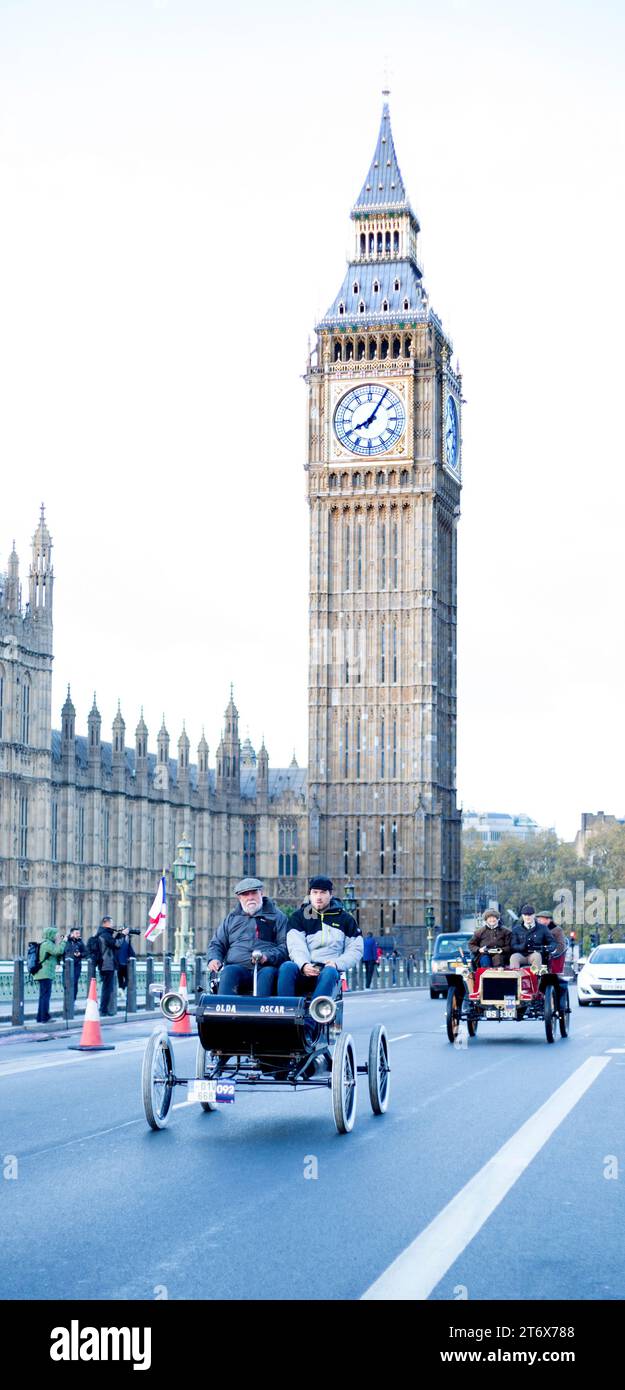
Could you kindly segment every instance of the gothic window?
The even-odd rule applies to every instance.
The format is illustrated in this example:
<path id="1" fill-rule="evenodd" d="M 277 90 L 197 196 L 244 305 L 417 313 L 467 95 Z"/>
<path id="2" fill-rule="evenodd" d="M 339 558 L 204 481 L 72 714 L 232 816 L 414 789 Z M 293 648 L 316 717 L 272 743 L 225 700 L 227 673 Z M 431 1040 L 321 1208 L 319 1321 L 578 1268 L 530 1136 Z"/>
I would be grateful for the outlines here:
<path id="1" fill-rule="evenodd" d="M 369 345 L 368 354 L 369 360 L 375 360 L 377 353 L 377 343 L 376 339 L 372 337 L 369 341 Z"/>
<path id="2" fill-rule="evenodd" d="M 20 739 L 21 743 L 25 744 L 29 743 L 30 716 L 30 685 L 27 679 L 25 679 L 22 689 L 21 724 L 21 734 Z"/>
<path id="3" fill-rule="evenodd" d="M 344 874 L 347 878 L 349 873 L 348 866 L 349 840 L 348 837 L 348 825 L 346 821 L 344 831 Z"/>
<path id="4" fill-rule="evenodd" d="M 392 756 L 392 776 L 397 777 L 397 722 L 394 718 L 393 723 L 393 733 Z"/>
<path id="5" fill-rule="evenodd" d="M 53 892 L 50 896 L 50 906 L 49 919 L 51 927 L 56 928 L 57 926 L 57 894 Z"/>
<path id="6" fill-rule="evenodd" d="M 78 893 L 76 897 L 75 922 L 75 925 L 82 929 L 84 922 L 84 893 Z"/>
<path id="7" fill-rule="evenodd" d="M 369 236 L 369 254 L 371 257 L 374 253 L 375 241 L 374 233 L 370 231 Z"/>
<path id="8" fill-rule="evenodd" d="M 357 471 L 352 474 L 352 487 L 361 487 L 362 483 L 362 477 L 359 471 Z"/>
<path id="9" fill-rule="evenodd" d="M 365 475 L 365 487 L 367 488 L 372 486 L 373 482 L 373 475 L 369 470 Z"/>
<path id="10" fill-rule="evenodd" d="M 397 484 L 397 475 L 395 471 L 391 469 L 388 480 L 391 487 L 395 487 Z"/>
<path id="11" fill-rule="evenodd" d="M 393 248 L 396 255 L 399 251 L 399 231 L 395 230 L 393 234 Z"/>
<path id="12" fill-rule="evenodd" d="M 84 863 L 85 835 L 85 808 L 84 804 L 80 804 L 78 809 L 77 828 L 76 853 L 77 863 Z"/>
<path id="13" fill-rule="evenodd" d="M 4 738 L 3 729 L 4 692 L 4 673 L 1 667 L 0 670 L 0 738 Z"/>
<path id="14" fill-rule="evenodd" d="M 389 308 L 389 303 L 387 299 L 385 299 L 382 304 L 382 308 L 383 312 L 388 312 Z M 382 355 L 385 356 L 388 354 L 383 352 Z"/>
<path id="15" fill-rule="evenodd" d="M 102 861 L 103 865 L 108 866 L 110 861 L 110 810 L 106 808 L 103 812 L 102 823 Z"/>
<path id="16" fill-rule="evenodd" d="M 345 360 L 350 362 L 353 358 L 354 354 L 354 345 L 352 339 L 347 339 L 345 347 Z"/>
<path id="17" fill-rule="evenodd" d="M 51 804 L 51 859 L 54 864 L 58 861 L 58 800 L 54 798 Z"/>
<path id="18" fill-rule="evenodd" d="M 358 715 L 356 729 L 356 778 L 359 779 L 361 774 L 361 719 Z"/>
<path id="19" fill-rule="evenodd" d="M 394 290 L 395 292 L 399 292 L 400 288 L 400 282 L 398 278 L 396 278 L 394 282 Z"/>
<path id="20" fill-rule="evenodd" d="M 385 235 L 385 250 L 386 254 L 390 254 L 391 248 L 391 234 L 388 230 Z"/>
<path id="21" fill-rule="evenodd" d="M 364 315 L 365 311 L 365 304 L 363 300 L 360 300 L 359 305 L 359 313 Z"/>
<path id="22" fill-rule="evenodd" d="M 256 829 L 254 821 L 244 821 L 243 840 L 243 861 L 242 872 L 244 877 L 256 877 Z M 282 827 L 279 834 L 283 834 Z M 281 875 L 284 870 L 280 869 Z"/>
<path id="23" fill-rule="evenodd" d="M 361 847 L 361 837 L 360 824 L 357 822 L 356 833 L 356 875 L 360 876 Z"/>
<path id="24" fill-rule="evenodd" d="M 356 567 L 356 586 L 359 591 L 362 587 L 363 553 L 363 529 L 360 523 L 357 528 L 357 544 Z M 360 486 L 360 474 L 358 477 Z"/>
<path id="25" fill-rule="evenodd" d="M 384 472 L 381 470 L 379 470 L 376 475 L 376 486 L 380 486 L 384 484 Z"/>
<path id="26" fill-rule="evenodd" d="M 412 340 L 410 335 L 407 335 L 405 340 L 404 351 L 404 357 L 409 358 L 411 354 Z"/>
<path id="27" fill-rule="evenodd" d="M 380 522 L 379 529 L 379 588 L 386 589 L 386 522 Z"/>
<path id="28" fill-rule="evenodd" d="M 148 824 L 148 867 L 152 868 L 156 867 L 155 861 L 156 855 L 156 824 L 154 816 L 150 816 Z"/>
<path id="29" fill-rule="evenodd" d="M 380 828 L 380 874 L 384 874 L 385 862 L 385 830 L 384 823 L 381 823 Z"/>
<path id="30" fill-rule="evenodd" d="M 19 805 L 19 855 L 21 859 L 26 859 L 28 855 L 28 834 L 29 830 L 28 819 L 28 799 L 26 795 L 21 795 Z"/>
<path id="31" fill-rule="evenodd" d="M 389 350 L 389 341 L 387 337 L 383 337 L 381 341 L 381 348 L 380 355 L 382 359 L 388 358 Z"/>
<path id="32" fill-rule="evenodd" d="M 392 357 L 396 359 L 400 357 L 401 353 L 401 341 L 399 337 L 395 336 L 392 342 Z"/>
<path id="33" fill-rule="evenodd" d="M 400 481 L 401 486 L 407 486 L 409 481 L 409 477 L 408 470 L 401 470 Z"/>
<path id="34" fill-rule="evenodd" d="M 338 308 L 338 311 L 340 316 L 344 315 L 345 311 L 345 306 L 343 302 L 344 301 L 340 301 Z"/>
<path id="35" fill-rule="evenodd" d="M 405 298 L 403 303 L 403 307 L 405 311 L 408 311 L 410 307 L 408 298 Z"/>
<path id="36" fill-rule="evenodd" d="M 393 522 L 392 531 L 392 587 L 397 590 L 398 584 L 398 524 Z"/>
<path id="37" fill-rule="evenodd" d="M 329 491 L 335 491 L 337 486 L 337 475 L 332 472 L 329 476 Z"/>
<path id="38" fill-rule="evenodd" d="M 335 341 L 334 346 L 334 352 L 333 356 L 335 362 L 342 360 L 342 346 L 340 341 Z"/>
<path id="39" fill-rule="evenodd" d="M 347 656 L 345 659 L 345 684 L 349 686 L 349 660 Z"/>
<path id="40" fill-rule="evenodd" d="M 397 869 L 397 826 L 396 822 L 393 822 L 392 829 L 392 873 L 396 875 Z"/>
<path id="41" fill-rule="evenodd" d="M 398 660 L 397 637 L 397 625 L 393 624 L 392 641 L 392 682 L 396 684 L 398 677 Z"/>
<path id="42" fill-rule="evenodd" d="M 385 683 L 386 651 L 386 632 L 385 625 L 382 623 L 381 632 L 380 667 L 380 683 Z"/>
<path id="43" fill-rule="evenodd" d="M 297 877 L 297 828 L 288 822 L 279 826 L 279 877 Z"/>
<path id="44" fill-rule="evenodd" d="M 381 232 L 377 232 L 377 254 L 382 256 L 383 244 L 383 237 Z"/>
<path id="45" fill-rule="evenodd" d="M 343 587 L 345 591 L 348 591 L 350 586 L 350 528 L 347 523 L 344 528 L 344 578 Z"/>
<path id="46" fill-rule="evenodd" d="M 364 360 L 365 356 L 366 347 L 364 339 L 360 338 L 357 343 L 357 360 L 360 361 Z"/>
<path id="47" fill-rule="evenodd" d="M 348 476 L 347 472 L 341 474 L 341 487 L 344 491 L 347 487 L 348 483 Z"/>
<path id="48" fill-rule="evenodd" d="M 385 773 L 385 720 L 382 716 L 381 722 L 380 745 L 380 777 L 384 779 Z"/>
<path id="49" fill-rule="evenodd" d="M 366 256 L 366 237 L 365 233 L 360 233 L 360 252 L 361 256 Z"/>
<path id="50" fill-rule="evenodd" d="M 359 284 L 356 280 L 353 285 L 353 292 L 356 296 L 359 292 Z"/>
<path id="51" fill-rule="evenodd" d="M 373 289 L 374 295 L 378 293 L 380 288 L 379 281 L 376 279 L 373 284 Z"/>
<path id="52" fill-rule="evenodd" d="M 381 904 L 380 909 L 380 935 L 384 935 L 384 908 Z"/>
<path id="53" fill-rule="evenodd" d="M 346 718 L 344 728 L 344 734 L 345 738 L 344 745 L 344 775 L 347 779 L 349 770 L 349 724 Z"/>

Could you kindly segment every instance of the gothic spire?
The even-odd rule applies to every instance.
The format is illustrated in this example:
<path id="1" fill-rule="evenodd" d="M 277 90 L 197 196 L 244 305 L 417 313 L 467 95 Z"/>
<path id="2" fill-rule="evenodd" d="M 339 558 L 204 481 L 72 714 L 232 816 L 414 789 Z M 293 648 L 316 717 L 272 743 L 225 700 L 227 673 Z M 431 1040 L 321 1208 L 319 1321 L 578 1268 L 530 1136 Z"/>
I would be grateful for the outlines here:
<path id="1" fill-rule="evenodd" d="M 412 212 L 399 166 L 392 136 L 389 105 L 385 99 L 376 146 L 367 176 L 354 206 L 352 214 L 360 213 L 389 208 L 396 212 L 401 211 Z"/>

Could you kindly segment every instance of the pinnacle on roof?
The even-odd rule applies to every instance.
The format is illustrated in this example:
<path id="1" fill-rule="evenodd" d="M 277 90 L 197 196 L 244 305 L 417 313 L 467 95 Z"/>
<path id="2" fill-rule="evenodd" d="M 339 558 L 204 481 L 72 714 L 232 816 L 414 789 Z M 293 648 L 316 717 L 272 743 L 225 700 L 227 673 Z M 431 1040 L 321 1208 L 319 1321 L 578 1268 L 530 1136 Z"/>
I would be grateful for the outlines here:
<path id="1" fill-rule="evenodd" d="M 125 728 L 125 722 L 122 715 L 121 710 L 121 706 L 119 698 L 118 701 L 118 707 L 116 715 L 113 724 L 113 728 Z"/>
<path id="2" fill-rule="evenodd" d="M 158 738 L 163 738 L 161 737 L 169 738 L 168 732 L 166 728 L 165 721 L 165 716 L 163 712 L 161 729 L 159 731 Z"/>
<path id="3" fill-rule="evenodd" d="M 144 719 L 144 711 L 143 706 L 141 708 L 140 719 L 136 729 L 136 736 L 139 736 L 145 734 L 147 735 L 148 731 L 147 726 Z"/>
<path id="4" fill-rule="evenodd" d="M 367 176 L 352 211 L 352 215 L 382 208 L 399 209 L 412 212 L 397 159 L 391 128 L 389 104 L 384 100 L 381 122 L 375 150 Z"/>
<path id="5" fill-rule="evenodd" d="M 225 712 L 226 717 L 230 714 L 239 714 L 234 704 L 233 693 L 233 685 L 231 682 L 230 689 L 230 697 L 229 702 L 227 708 Z"/>
<path id="6" fill-rule="evenodd" d="M 69 713 L 75 714 L 75 709 L 71 698 L 70 685 L 68 684 L 67 690 L 67 694 L 65 702 L 62 710 L 62 714 Z"/>
<path id="7" fill-rule="evenodd" d="M 296 759 L 295 751 L 294 749 L 292 759 L 289 767 L 294 769 L 298 769 L 299 765 Z"/>
<path id="8" fill-rule="evenodd" d="M 198 747 L 201 751 L 208 750 L 208 745 L 207 741 L 205 737 L 204 725 L 202 728 L 202 735 Z"/>
<path id="9" fill-rule="evenodd" d="M 189 747 L 190 743 L 189 738 L 186 731 L 185 721 L 183 719 L 183 725 L 182 732 L 179 738 L 178 742 L 179 746 L 182 744 Z"/>

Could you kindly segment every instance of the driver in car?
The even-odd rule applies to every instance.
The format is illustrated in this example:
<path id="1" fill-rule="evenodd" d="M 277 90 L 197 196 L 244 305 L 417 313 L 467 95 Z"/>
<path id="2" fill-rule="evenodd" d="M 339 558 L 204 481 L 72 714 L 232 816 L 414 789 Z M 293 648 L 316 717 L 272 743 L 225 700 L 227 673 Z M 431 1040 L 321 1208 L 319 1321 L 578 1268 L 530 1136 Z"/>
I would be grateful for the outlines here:
<path id="1" fill-rule="evenodd" d="M 220 972 L 219 994 L 251 993 L 253 988 L 254 964 L 258 964 L 257 981 L 257 995 L 266 997 L 273 993 L 278 967 L 287 959 L 286 937 L 288 922 L 286 915 L 270 900 L 263 895 L 263 882 L 256 878 L 245 878 L 236 885 L 235 892 L 238 897 L 238 907 L 228 914 L 215 933 L 208 948 L 208 970 L 212 973 Z"/>
<path id="2" fill-rule="evenodd" d="M 507 963 L 510 951 L 511 935 L 510 930 L 501 924 L 499 914 L 495 909 L 487 909 L 483 915 L 483 925 L 478 928 L 468 944 L 469 950 L 478 957 L 477 967 L 487 968 L 491 966 L 500 967 Z"/>

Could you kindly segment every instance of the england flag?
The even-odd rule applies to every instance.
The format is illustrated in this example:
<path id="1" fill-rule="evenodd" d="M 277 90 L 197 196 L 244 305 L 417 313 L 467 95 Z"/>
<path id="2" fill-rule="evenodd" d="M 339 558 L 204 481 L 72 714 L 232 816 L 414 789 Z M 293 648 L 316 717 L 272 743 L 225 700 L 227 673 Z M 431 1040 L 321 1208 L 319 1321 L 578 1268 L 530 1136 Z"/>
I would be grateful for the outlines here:
<path id="1" fill-rule="evenodd" d="M 166 926 L 166 879 L 164 874 L 160 880 L 158 890 L 149 912 L 149 924 L 144 936 L 146 940 L 155 940 L 164 930 Z"/>

